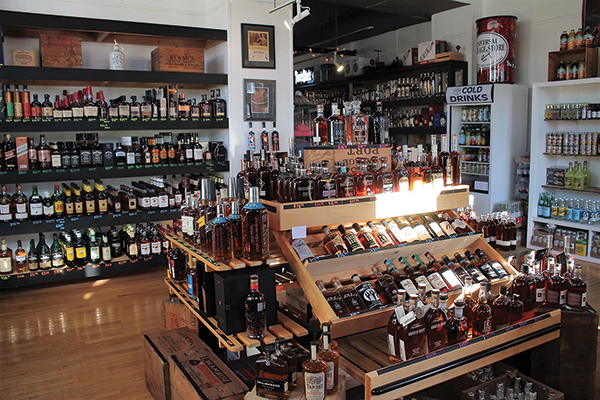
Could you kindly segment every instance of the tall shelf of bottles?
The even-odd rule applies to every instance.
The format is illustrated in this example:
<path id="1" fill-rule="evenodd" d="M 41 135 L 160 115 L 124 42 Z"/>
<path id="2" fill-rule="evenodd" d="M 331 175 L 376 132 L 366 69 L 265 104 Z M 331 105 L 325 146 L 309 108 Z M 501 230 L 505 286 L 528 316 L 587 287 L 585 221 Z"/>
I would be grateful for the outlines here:
<path id="1" fill-rule="evenodd" d="M 81 37 L 82 42 L 111 43 L 116 40 L 121 44 L 140 46 L 180 46 L 207 49 L 227 41 L 227 30 L 84 18 L 4 11 L 0 12 L 0 24 L 3 36 L 0 45 L 0 80 L 3 84 L 28 85 L 33 93 L 42 93 L 45 88 L 59 87 L 74 90 L 90 85 L 96 88 L 128 88 L 147 89 L 168 85 L 177 85 L 178 89 L 193 91 L 224 87 L 228 84 L 227 74 L 156 71 L 121 70 L 88 68 L 70 69 L 60 68 L 9 66 L 5 59 L 10 56 L 5 39 L 16 40 L 38 39 L 41 33 Z M 35 121 L 25 120 L 0 121 L 0 131 L 18 136 L 45 134 L 49 140 L 74 140 L 74 132 L 100 132 L 100 141 L 104 134 L 119 141 L 121 133 L 129 132 L 134 135 L 138 132 L 154 131 L 150 135 L 163 131 L 202 131 L 208 138 L 216 132 L 227 140 L 228 118 L 152 118 L 112 119 L 86 118 L 67 121 L 44 119 Z M 0 183 L 8 186 L 11 194 L 16 183 L 31 183 L 48 184 L 81 180 L 124 178 L 155 177 L 194 173 L 210 174 L 229 171 L 229 161 L 207 161 L 181 164 L 136 165 L 18 171 L 0 171 Z M 168 208 L 145 212 L 70 217 L 9 223 L 1 236 L 26 235 L 32 237 L 39 232 L 48 232 L 46 239 L 48 244 L 53 232 L 91 227 L 106 227 L 132 223 L 170 221 L 179 217 L 179 208 Z M 4 289 L 112 274 L 166 265 L 165 255 L 130 260 L 126 256 L 106 263 L 12 274 L 0 276 L 0 289 Z M 9 246 L 15 251 L 15 245 L 9 238 Z"/>
<path id="2" fill-rule="evenodd" d="M 373 113 L 376 109 L 376 102 L 381 100 L 384 111 L 392 116 L 390 131 L 390 139 L 395 143 L 405 142 L 406 135 L 421 135 L 442 134 L 446 133 L 446 126 L 440 122 L 445 106 L 444 88 L 461 85 L 468 81 L 468 63 L 463 61 L 446 61 L 435 63 L 403 67 L 375 72 L 317 83 L 296 85 L 295 90 L 299 90 L 304 92 L 313 91 L 325 96 L 322 101 L 327 105 L 332 102 L 351 99 L 355 97 L 362 101 L 362 108 L 370 108 Z M 399 112 L 416 110 L 420 113 L 423 108 L 431 108 L 438 116 L 434 123 L 432 114 L 432 126 L 423 126 L 405 127 L 397 126 L 394 117 Z M 401 98 L 403 79 L 414 78 L 418 79 L 421 74 L 435 75 L 436 88 L 428 95 L 410 95 L 406 89 L 405 95 Z M 341 113 L 343 105 L 339 104 Z M 410 85 L 405 81 L 406 86 Z"/>
<path id="3" fill-rule="evenodd" d="M 457 135 L 459 150 L 461 154 L 461 169 L 462 183 L 469 185 L 474 201 L 474 208 L 478 215 L 493 212 L 494 204 L 508 199 L 514 191 L 516 176 L 515 158 L 522 155 L 526 148 L 525 138 L 527 130 L 528 86 L 522 85 L 494 84 L 491 89 L 492 99 L 478 103 L 466 101 L 449 104 L 449 114 L 448 128 L 450 135 Z M 447 97 L 456 97 L 474 92 L 482 86 L 468 86 L 464 91 L 460 88 L 450 88 Z"/>
<path id="4" fill-rule="evenodd" d="M 574 231 L 578 234 L 577 244 L 569 251 L 575 258 L 583 261 L 598 262 L 600 256 L 593 249 L 599 245 L 593 241 L 594 236 L 600 234 L 600 227 L 583 219 L 547 218 L 540 216 L 538 208 L 541 193 L 555 194 L 556 198 L 579 199 L 585 208 L 585 200 L 592 202 L 600 200 L 598 192 L 592 189 L 600 186 L 600 163 L 597 156 L 583 155 L 550 154 L 546 146 L 546 134 L 561 132 L 575 133 L 600 132 L 600 122 L 596 119 L 545 119 L 546 105 L 600 103 L 600 78 L 535 83 L 533 87 L 531 147 L 531 159 L 528 218 L 527 246 L 534 249 L 547 247 L 542 235 L 537 235 L 539 229 L 551 223 L 559 230 Z M 590 190 L 577 190 L 547 185 L 546 169 L 553 166 L 568 167 L 570 161 L 582 163 L 586 160 L 591 174 Z M 553 245 L 562 251 L 562 232 L 555 232 Z M 551 207 L 551 204 L 542 204 L 542 207 Z"/>

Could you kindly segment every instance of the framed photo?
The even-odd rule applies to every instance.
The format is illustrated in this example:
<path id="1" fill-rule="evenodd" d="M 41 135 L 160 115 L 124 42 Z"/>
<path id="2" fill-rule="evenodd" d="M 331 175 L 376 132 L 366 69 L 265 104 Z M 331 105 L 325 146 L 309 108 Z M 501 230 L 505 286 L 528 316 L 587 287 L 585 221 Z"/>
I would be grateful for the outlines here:
<path id="1" fill-rule="evenodd" d="M 275 69 L 275 45 L 274 26 L 266 25 L 242 24 L 242 68 L 258 68 Z"/>
<path id="2" fill-rule="evenodd" d="M 245 121 L 276 121 L 276 112 L 275 108 L 276 100 L 276 81 L 272 80 L 264 80 L 244 79 L 244 101 Z"/>

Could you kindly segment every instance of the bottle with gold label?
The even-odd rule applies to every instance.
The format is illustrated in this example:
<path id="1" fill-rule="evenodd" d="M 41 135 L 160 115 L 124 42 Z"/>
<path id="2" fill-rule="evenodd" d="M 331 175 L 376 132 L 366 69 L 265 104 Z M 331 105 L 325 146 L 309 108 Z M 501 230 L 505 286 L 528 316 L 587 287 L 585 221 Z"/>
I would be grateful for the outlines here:
<path id="1" fill-rule="evenodd" d="M 11 274 L 14 270 L 12 251 L 7 245 L 7 241 L 6 238 L 2 238 L 0 253 L 0 274 Z"/>
<path id="2" fill-rule="evenodd" d="M 94 195 L 97 200 L 97 213 L 104 216 L 108 211 L 108 197 L 104 190 L 103 182 L 100 180 L 94 180 Z"/>
<path id="3" fill-rule="evenodd" d="M 84 211 L 86 215 L 96 215 L 97 213 L 96 203 L 96 199 L 92 190 L 91 185 L 86 179 L 82 183 L 84 206 Z"/>
<path id="4" fill-rule="evenodd" d="M 565 174 L 565 178 L 564 187 L 568 189 L 570 189 L 574 188 L 574 179 L 575 171 L 573 167 L 573 163 L 569 161 L 569 167 L 566 173 Z"/>
<path id="5" fill-rule="evenodd" d="M 81 191 L 78 185 L 74 183 L 71 184 L 71 189 L 73 194 L 73 198 L 74 208 L 75 215 L 79 215 L 77 216 L 83 215 L 85 207 L 84 206 L 84 201 L 82 196 L 81 195 Z"/>

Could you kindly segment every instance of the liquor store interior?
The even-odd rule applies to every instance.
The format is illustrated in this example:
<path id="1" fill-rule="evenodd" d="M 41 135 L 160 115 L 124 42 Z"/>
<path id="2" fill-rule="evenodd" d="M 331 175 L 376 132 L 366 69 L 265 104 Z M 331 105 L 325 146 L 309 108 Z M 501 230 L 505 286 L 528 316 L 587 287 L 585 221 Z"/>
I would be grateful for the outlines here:
<path id="1" fill-rule="evenodd" d="M 597 369 L 600 293 L 600 83 L 598 64 L 600 5 L 590 0 L 538 0 L 503 2 L 492 0 L 211 0 L 99 2 L 88 0 L 4 0 L 0 12 L 0 330 L 1 399 L 177 399 L 386 400 L 600 400 L 600 374 Z"/>

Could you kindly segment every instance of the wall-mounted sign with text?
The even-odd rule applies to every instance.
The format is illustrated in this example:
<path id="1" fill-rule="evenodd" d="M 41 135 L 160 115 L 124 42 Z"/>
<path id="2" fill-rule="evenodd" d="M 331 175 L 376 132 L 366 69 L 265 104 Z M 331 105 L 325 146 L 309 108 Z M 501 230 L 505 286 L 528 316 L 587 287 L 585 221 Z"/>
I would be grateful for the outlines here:
<path id="1" fill-rule="evenodd" d="M 309 84 L 314 83 L 314 67 L 309 67 L 311 68 L 307 68 L 299 70 L 294 71 L 295 80 L 295 84 Z"/>
<path id="2" fill-rule="evenodd" d="M 446 94 L 446 102 L 449 104 L 466 104 L 489 103 L 493 103 L 493 84 L 485 84 L 483 85 L 474 85 L 468 86 L 448 87 Z"/>

